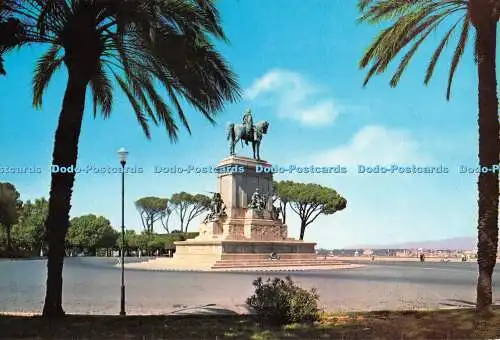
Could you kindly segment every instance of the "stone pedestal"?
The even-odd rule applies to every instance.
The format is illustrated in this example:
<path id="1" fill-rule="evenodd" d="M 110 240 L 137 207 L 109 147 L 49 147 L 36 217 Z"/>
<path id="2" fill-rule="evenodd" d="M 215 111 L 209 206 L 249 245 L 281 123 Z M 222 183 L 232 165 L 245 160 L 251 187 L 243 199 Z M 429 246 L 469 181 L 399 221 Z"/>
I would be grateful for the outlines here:
<path id="1" fill-rule="evenodd" d="M 279 221 L 271 220 L 269 211 L 264 211 L 260 213 L 252 209 L 248 209 L 245 215 L 243 229 L 244 227 L 244 235 L 246 239 L 262 241 L 284 241 L 287 237 L 287 227 Z"/>
<path id="2" fill-rule="evenodd" d="M 230 218 L 243 218 L 245 214 L 252 195 L 258 188 L 262 195 L 267 195 L 268 201 L 266 205 L 266 209 L 270 210 L 272 205 L 271 198 L 273 190 L 273 178 L 271 173 L 257 172 L 262 168 L 271 166 L 269 163 L 243 157 L 233 156 L 223 160 L 218 164 L 217 168 L 219 172 L 218 177 L 218 191 L 221 195 L 227 209 L 227 213 Z M 239 170 L 229 172 L 224 170 Z"/>
<path id="3" fill-rule="evenodd" d="M 273 178 L 272 173 L 265 173 L 261 169 L 272 166 L 268 163 L 244 157 L 232 156 L 221 161 L 218 165 L 218 190 L 226 207 L 226 216 L 222 216 L 218 220 L 202 223 L 199 230 L 200 234 L 196 239 L 179 242 L 175 242 L 176 250 L 174 257 L 193 260 L 194 261 L 210 259 L 216 262 L 221 260 L 242 261 L 250 259 L 267 259 L 270 253 L 275 252 L 283 259 L 310 259 L 315 257 L 315 243 L 300 241 L 288 238 L 287 227 L 281 220 L 275 220 L 271 217 L 273 186 Z M 267 197 L 264 209 L 260 211 L 248 208 L 252 195 L 258 187 L 260 194 Z"/>
<path id="4" fill-rule="evenodd" d="M 215 221 L 210 221 L 212 222 L 203 223 L 200 225 L 199 232 L 199 236 L 197 236 L 197 239 L 204 240 L 218 239 L 218 235 L 222 234 L 222 226 L 219 222 Z"/>

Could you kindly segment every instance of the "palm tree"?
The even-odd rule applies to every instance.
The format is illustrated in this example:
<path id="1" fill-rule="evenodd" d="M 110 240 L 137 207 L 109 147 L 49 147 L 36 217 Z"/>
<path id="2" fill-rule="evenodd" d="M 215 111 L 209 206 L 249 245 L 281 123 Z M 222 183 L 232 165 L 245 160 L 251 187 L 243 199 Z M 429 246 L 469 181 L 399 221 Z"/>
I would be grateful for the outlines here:
<path id="1" fill-rule="evenodd" d="M 360 68 L 370 67 L 364 83 L 366 85 L 373 75 L 383 73 L 389 64 L 404 48 L 408 48 L 390 82 L 391 86 L 395 87 L 405 69 L 419 47 L 432 32 L 449 20 L 450 22 L 427 67 L 424 83 L 428 84 L 433 74 L 437 61 L 456 30 L 460 31 L 458 39 L 450 65 L 446 98 L 450 99 L 452 83 L 456 69 L 463 55 L 472 28 L 476 31 L 474 48 L 479 80 L 478 92 L 479 102 L 479 162 L 481 166 L 490 167 L 499 163 L 500 142 L 499 137 L 499 125 L 496 72 L 496 31 L 499 18 L 500 0 L 359 0 L 358 5 L 362 14 L 360 22 L 378 23 L 388 20 L 393 20 L 390 26 L 382 31 L 365 53 L 360 63 Z M 479 173 L 478 186 L 479 197 L 478 204 L 478 256 L 479 274 L 477 286 L 477 298 L 476 307 L 479 312 L 490 312 L 492 303 L 492 275 L 496 262 L 498 239 L 498 203 L 499 189 L 498 172 Z"/>
<path id="2" fill-rule="evenodd" d="M 12 16 L 12 5 L 15 3 L 11 0 L 4 0 L 0 2 L 0 75 L 6 75 L 3 63 L 3 54 L 13 49 L 22 45 L 25 41 L 23 34 L 23 28 L 21 22 L 13 17 Z"/>
<path id="3" fill-rule="evenodd" d="M 148 123 L 164 126 L 172 143 L 178 139 L 178 127 L 174 117 L 174 112 L 183 126 L 190 132 L 188 121 L 180 101 L 182 97 L 213 124 L 216 113 L 223 109 L 227 101 L 234 101 L 241 96 L 236 77 L 214 47 L 212 40 L 226 40 L 217 9 L 211 0 L 27 0 L 16 2 L 15 14 L 24 25 L 29 41 L 50 44 L 49 49 L 38 61 L 33 79 L 34 107 L 41 107 L 44 91 L 55 71 L 64 64 L 68 73 L 67 83 L 54 141 L 53 164 L 63 167 L 74 166 L 76 162 L 87 88 L 92 90 L 94 117 L 99 109 L 105 119 L 111 114 L 113 90 L 115 84 L 123 91 L 130 102 L 136 117 L 147 138 L 151 137 Z M 46 224 L 48 247 L 48 272 L 45 302 L 43 310 L 43 316 L 64 316 L 62 305 L 62 273 L 64 254 L 64 242 L 68 227 L 74 174 L 52 173 L 48 213 Z M 169 101 L 169 106 L 157 89 L 162 87 Z"/>

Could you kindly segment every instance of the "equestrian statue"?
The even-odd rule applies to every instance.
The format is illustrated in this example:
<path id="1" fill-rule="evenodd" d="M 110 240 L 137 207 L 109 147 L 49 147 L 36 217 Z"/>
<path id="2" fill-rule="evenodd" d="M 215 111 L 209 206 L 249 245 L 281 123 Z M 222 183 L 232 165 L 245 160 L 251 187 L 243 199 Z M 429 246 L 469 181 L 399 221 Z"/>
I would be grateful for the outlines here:
<path id="1" fill-rule="evenodd" d="M 230 142 L 230 155 L 235 155 L 235 146 L 238 141 L 241 141 L 243 147 L 243 140 L 247 146 L 249 142 L 252 143 L 253 154 L 253 158 L 260 161 L 260 146 L 263 135 L 267 133 L 269 125 L 268 121 L 260 121 L 254 125 L 251 110 L 247 109 L 242 118 L 242 124 L 237 124 L 230 122 L 228 125 L 228 133 L 227 138 Z"/>

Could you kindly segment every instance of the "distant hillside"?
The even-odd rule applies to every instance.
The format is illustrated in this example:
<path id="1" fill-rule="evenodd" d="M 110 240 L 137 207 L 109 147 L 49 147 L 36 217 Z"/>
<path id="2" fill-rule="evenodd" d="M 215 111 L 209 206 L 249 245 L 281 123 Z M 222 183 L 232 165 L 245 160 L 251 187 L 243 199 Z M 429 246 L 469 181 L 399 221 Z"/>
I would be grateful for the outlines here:
<path id="1" fill-rule="evenodd" d="M 439 240 L 427 241 L 418 241 L 395 244 L 383 245 L 367 245 L 355 246 L 348 248 L 351 249 L 416 249 L 420 248 L 427 249 L 440 249 L 463 250 L 471 250 L 477 247 L 477 237 L 457 237 L 453 238 Z"/>

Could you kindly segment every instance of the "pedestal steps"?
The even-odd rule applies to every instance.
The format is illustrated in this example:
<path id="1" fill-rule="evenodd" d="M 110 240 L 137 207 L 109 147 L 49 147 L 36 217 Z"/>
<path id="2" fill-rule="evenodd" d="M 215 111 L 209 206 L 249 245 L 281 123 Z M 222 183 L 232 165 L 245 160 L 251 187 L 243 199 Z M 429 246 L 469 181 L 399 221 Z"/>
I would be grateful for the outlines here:
<path id="1" fill-rule="evenodd" d="M 327 260 L 309 259 L 292 259 L 288 260 L 284 259 L 276 260 L 245 260 L 240 261 L 228 260 L 219 260 L 211 267 L 212 269 L 233 268 L 245 268 L 268 267 L 293 267 L 316 266 L 333 266 L 346 264 L 340 261 L 328 259 Z"/>
<path id="2" fill-rule="evenodd" d="M 219 260 L 230 261 L 245 261 L 264 260 L 268 260 L 269 256 L 270 256 L 270 252 L 263 253 L 222 253 Z M 301 260 L 315 260 L 317 257 L 315 253 L 311 252 L 312 253 L 278 253 L 281 260 L 294 260 L 292 261 Z"/>

